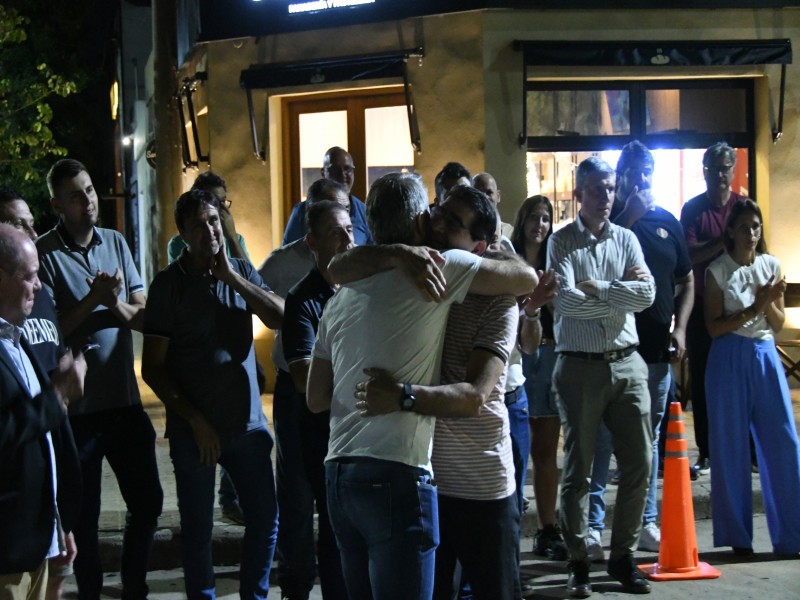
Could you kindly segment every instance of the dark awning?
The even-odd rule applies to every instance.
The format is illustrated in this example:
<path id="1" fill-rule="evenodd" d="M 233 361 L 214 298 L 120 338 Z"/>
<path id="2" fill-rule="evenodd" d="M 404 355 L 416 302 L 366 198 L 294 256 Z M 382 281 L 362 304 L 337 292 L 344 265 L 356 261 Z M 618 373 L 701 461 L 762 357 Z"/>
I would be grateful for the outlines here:
<path id="1" fill-rule="evenodd" d="M 773 139 L 776 143 L 782 134 L 786 72 L 786 65 L 792 63 L 792 48 L 790 39 L 774 39 L 770 40 L 704 40 L 640 41 L 536 41 L 514 40 L 513 49 L 523 52 L 523 127 L 519 137 L 520 146 L 524 146 L 526 142 L 527 105 L 525 98 L 529 67 L 546 66 L 573 67 L 639 67 L 658 68 L 681 67 L 722 67 L 777 64 L 781 64 L 781 75 L 779 104 L 776 123 L 772 127 Z"/>
<path id="2" fill-rule="evenodd" d="M 514 49 L 523 51 L 525 66 L 609 66 L 614 67 L 729 66 L 776 64 L 792 64 L 792 50 L 790 39 L 769 40 L 691 41 L 624 41 L 618 42 L 600 41 L 576 42 L 530 41 L 518 40 L 514 42 Z"/>
<path id="3" fill-rule="evenodd" d="M 421 142 L 412 92 L 407 75 L 407 63 L 409 58 L 421 58 L 425 55 L 422 47 L 405 50 L 365 55 L 319 59 L 315 60 L 252 65 L 240 73 L 240 86 L 246 91 L 255 155 L 263 160 L 266 155 L 266 138 L 263 146 L 259 144 L 255 120 L 255 114 L 252 99 L 252 89 L 273 89 L 327 83 L 350 82 L 371 79 L 396 77 L 403 79 L 412 145 L 417 152 L 421 152 Z"/>
<path id="4" fill-rule="evenodd" d="M 390 77 L 403 77 L 405 65 L 408 58 L 423 56 L 421 47 L 405 51 L 304 61 L 253 65 L 240 74 L 240 86 L 246 89 L 263 89 L 326 83 Z"/>

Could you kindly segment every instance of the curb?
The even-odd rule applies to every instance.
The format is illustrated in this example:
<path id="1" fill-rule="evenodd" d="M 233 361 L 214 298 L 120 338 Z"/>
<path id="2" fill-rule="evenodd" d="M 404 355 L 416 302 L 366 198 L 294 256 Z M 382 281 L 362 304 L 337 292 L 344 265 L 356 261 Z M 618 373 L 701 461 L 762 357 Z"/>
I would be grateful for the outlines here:
<path id="1" fill-rule="evenodd" d="M 168 570 L 181 569 L 180 528 L 175 514 L 166 514 L 160 520 L 168 522 L 158 528 L 156 532 L 149 566 L 149 570 Z M 227 566 L 239 564 L 241 544 L 244 531 L 243 527 L 222 521 L 217 510 L 212 537 L 212 552 L 215 566 Z M 119 572 L 123 533 L 118 529 L 100 531 L 99 544 L 103 572 Z M 711 519 L 710 480 L 707 476 L 692 483 L 695 520 Z M 535 509 L 531 508 L 521 516 L 521 538 L 532 538 L 538 527 Z M 607 504 L 605 521 L 608 529 L 613 521 L 616 495 L 616 486 L 609 486 L 606 495 Z M 763 497 L 757 477 L 754 481 L 753 496 L 753 513 L 763 513 Z M 659 514 L 661 509 L 659 492 Z"/>

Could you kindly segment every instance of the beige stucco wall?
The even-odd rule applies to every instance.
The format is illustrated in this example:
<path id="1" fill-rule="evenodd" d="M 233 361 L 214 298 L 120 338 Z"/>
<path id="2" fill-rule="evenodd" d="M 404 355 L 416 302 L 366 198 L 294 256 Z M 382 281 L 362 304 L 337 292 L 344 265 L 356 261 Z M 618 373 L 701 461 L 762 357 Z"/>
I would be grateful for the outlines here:
<path id="1" fill-rule="evenodd" d="M 375 53 L 423 46 L 426 54 L 421 67 L 416 60 L 409 61 L 409 78 L 414 91 L 423 152 L 416 156 L 415 165 L 432 191 L 434 176 L 445 162 L 456 159 L 474 170 L 483 166 L 483 142 L 484 100 L 481 71 L 482 59 L 482 20 L 480 12 L 322 31 L 315 31 L 213 43 L 207 46 L 208 81 L 205 85 L 209 104 L 210 151 L 212 167 L 227 179 L 238 231 L 244 235 L 253 261 L 258 265 L 279 242 L 282 223 L 282 190 L 279 127 L 280 113 L 272 108 L 280 105 L 272 101 L 270 111 L 272 151 L 268 150 L 265 165 L 254 157 L 245 95 L 238 85 L 239 73 L 253 64 Z M 273 98 L 282 94 L 354 88 L 344 83 L 327 86 L 274 90 Z M 255 92 L 258 135 L 264 133 L 264 92 Z M 396 84 L 401 82 L 383 80 L 360 85 Z M 319 43 L 323 40 L 337 40 L 336 45 Z"/>

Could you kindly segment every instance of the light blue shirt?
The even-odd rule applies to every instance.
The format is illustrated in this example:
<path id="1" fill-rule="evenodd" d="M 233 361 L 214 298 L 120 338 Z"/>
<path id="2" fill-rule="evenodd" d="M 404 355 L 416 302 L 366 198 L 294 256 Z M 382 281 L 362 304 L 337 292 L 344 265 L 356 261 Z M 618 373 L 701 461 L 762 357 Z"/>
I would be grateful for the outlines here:
<path id="1" fill-rule="evenodd" d="M 41 394 L 42 388 L 30 359 L 19 344 L 22 333 L 22 329 L 0 318 L 0 340 L 11 358 L 31 398 Z M 48 430 L 46 435 L 50 457 L 51 473 L 53 488 L 53 499 L 57 497 L 56 459 L 51 434 Z M 53 524 L 53 535 L 46 559 L 59 555 L 58 516 L 57 505 L 55 511 L 56 517 Z"/>
<path id="2" fill-rule="evenodd" d="M 623 281 L 624 275 L 632 266 L 638 266 L 649 272 L 639 243 L 633 232 L 607 221 L 599 239 L 591 233 L 578 215 L 576 221 L 553 233 L 548 244 L 547 269 L 554 269 L 561 284 L 554 300 L 554 329 L 557 351 L 576 351 L 599 353 L 622 349 L 639 343 L 633 314 L 651 306 L 655 297 L 655 284 L 651 275 L 646 281 Z M 578 289 L 576 284 L 593 279 L 597 285 L 597 296 L 589 296 Z"/>

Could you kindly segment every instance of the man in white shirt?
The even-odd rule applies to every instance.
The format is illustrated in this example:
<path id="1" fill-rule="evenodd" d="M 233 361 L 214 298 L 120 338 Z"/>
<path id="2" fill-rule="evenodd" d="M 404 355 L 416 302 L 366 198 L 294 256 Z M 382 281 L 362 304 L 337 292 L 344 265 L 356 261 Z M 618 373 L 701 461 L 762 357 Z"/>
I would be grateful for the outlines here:
<path id="1" fill-rule="evenodd" d="M 368 266 L 375 274 L 363 280 L 362 258 L 376 250 L 357 248 L 336 256 L 329 267 L 334 279 L 346 284 L 327 304 L 320 326 L 310 368 L 307 399 L 311 411 L 331 410 L 331 434 L 326 465 L 330 518 L 340 548 L 345 581 L 351 597 L 391 599 L 431 598 L 435 549 L 438 543 L 438 519 L 436 489 L 432 483 L 430 463 L 435 405 L 417 399 L 410 391 L 410 384 L 437 384 L 444 330 L 450 303 L 463 301 L 467 293 L 523 295 L 534 288 L 538 279 L 532 269 L 514 261 L 490 261 L 462 251 L 437 252 L 417 247 L 416 260 L 400 262 L 407 255 L 408 245 L 418 246 L 424 240 L 430 221 L 426 190 L 416 175 L 392 173 L 374 182 L 367 200 L 367 219 L 376 243 L 386 245 L 378 248 L 385 260 Z M 356 385 L 364 379 L 364 368 L 382 368 L 405 385 L 399 412 L 368 417 L 363 397 L 356 402 Z M 422 295 L 406 281 L 401 271 L 414 271 L 426 292 Z M 440 301 L 428 304 L 425 296 Z"/>

